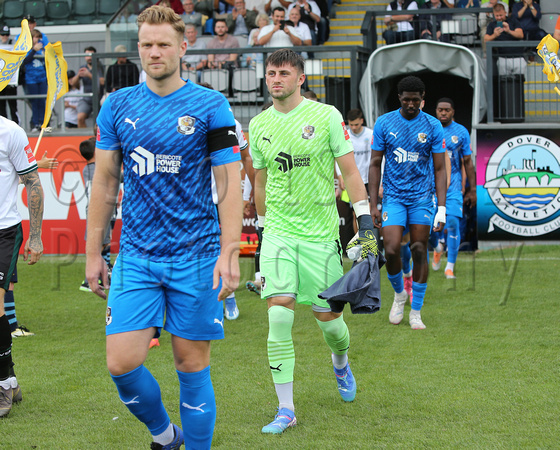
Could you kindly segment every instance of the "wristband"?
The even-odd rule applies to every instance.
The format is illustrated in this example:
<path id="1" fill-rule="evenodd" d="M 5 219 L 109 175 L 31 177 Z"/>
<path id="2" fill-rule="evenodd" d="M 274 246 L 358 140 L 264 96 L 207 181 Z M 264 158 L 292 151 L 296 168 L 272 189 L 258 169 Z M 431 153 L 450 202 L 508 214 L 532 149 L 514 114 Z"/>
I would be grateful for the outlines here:
<path id="1" fill-rule="evenodd" d="M 264 228 L 265 224 L 265 216 L 257 215 L 258 225 L 259 227 Z"/>
<path id="2" fill-rule="evenodd" d="M 366 198 L 366 200 L 362 200 L 355 203 L 353 203 L 353 207 L 356 217 L 359 217 L 363 215 L 370 215 L 370 211 L 369 202 Z"/>

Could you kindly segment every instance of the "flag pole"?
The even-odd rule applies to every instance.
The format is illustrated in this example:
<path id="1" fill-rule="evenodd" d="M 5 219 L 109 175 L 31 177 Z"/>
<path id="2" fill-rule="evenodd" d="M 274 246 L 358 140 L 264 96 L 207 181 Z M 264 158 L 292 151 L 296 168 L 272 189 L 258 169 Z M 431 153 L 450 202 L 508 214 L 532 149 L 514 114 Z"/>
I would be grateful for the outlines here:
<path id="1" fill-rule="evenodd" d="M 33 154 L 35 156 L 36 156 L 40 143 L 42 139 L 45 128 L 41 128 L 41 131 L 37 141 L 35 147 Z"/>

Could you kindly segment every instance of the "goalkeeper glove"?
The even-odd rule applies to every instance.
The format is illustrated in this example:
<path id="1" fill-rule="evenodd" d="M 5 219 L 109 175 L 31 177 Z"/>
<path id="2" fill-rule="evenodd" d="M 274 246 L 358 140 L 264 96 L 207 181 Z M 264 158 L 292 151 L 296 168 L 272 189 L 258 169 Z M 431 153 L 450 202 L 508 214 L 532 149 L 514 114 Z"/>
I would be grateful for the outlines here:
<path id="1" fill-rule="evenodd" d="M 366 259 L 369 251 L 376 257 L 378 253 L 378 245 L 373 231 L 374 227 L 372 218 L 369 212 L 369 205 L 367 200 L 355 203 L 354 206 L 359 226 L 359 230 L 356 237 L 350 241 L 346 249 L 348 257 L 355 256 L 356 250 L 351 250 L 352 248 L 361 247 L 361 251 L 359 259 Z M 359 258 L 350 258 L 355 260 Z"/>

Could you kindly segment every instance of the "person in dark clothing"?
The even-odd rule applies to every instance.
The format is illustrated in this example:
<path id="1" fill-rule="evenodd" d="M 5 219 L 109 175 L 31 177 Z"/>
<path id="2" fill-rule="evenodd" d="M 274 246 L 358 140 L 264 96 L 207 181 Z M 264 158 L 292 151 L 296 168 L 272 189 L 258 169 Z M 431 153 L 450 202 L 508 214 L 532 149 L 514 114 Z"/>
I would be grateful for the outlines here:
<path id="1" fill-rule="evenodd" d="M 137 65 L 132 62 L 124 56 L 122 57 L 117 57 L 117 62 L 108 67 L 105 79 L 106 87 L 106 91 L 110 93 L 124 87 L 136 86 L 139 82 L 139 71 Z M 123 45 L 117 45 L 114 50 L 117 53 L 126 53 L 126 47 Z"/>

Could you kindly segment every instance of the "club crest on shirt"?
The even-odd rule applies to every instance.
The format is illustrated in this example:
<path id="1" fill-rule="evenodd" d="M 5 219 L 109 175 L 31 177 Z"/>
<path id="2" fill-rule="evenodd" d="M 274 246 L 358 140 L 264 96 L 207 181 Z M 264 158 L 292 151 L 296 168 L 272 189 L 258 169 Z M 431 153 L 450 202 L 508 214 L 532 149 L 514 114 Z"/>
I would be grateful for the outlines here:
<path id="1" fill-rule="evenodd" d="M 107 326 L 111 324 L 112 322 L 111 307 L 107 307 L 106 314 L 106 324 Z"/>
<path id="2" fill-rule="evenodd" d="M 425 133 L 419 133 L 417 139 L 419 143 L 426 143 L 427 139 L 427 134 Z"/>
<path id="3" fill-rule="evenodd" d="M 384 221 L 386 221 L 388 218 L 388 214 L 385 210 L 385 212 L 383 212 L 382 219 Z"/>
<path id="4" fill-rule="evenodd" d="M 262 291 L 266 290 L 266 280 L 264 276 L 261 276 L 261 289 Z"/>
<path id="5" fill-rule="evenodd" d="M 452 142 L 455 144 L 456 144 L 460 141 L 459 140 L 458 136 L 454 135 L 451 138 Z"/>
<path id="6" fill-rule="evenodd" d="M 302 128 L 302 138 L 305 139 L 313 139 L 315 136 L 315 127 L 311 125 L 307 125 Z"/>
<path id="7" fill-rule="evenodd" d="M 195 129 L 195 123 L 196 119 L 189 116 L 183 116 L 178 119 L 178 124 L 177 131 L 181 134 L 186 135 L 190 135 L 194 133 Z"/>

